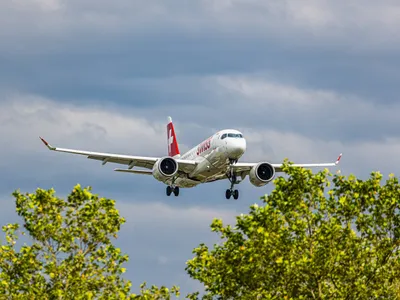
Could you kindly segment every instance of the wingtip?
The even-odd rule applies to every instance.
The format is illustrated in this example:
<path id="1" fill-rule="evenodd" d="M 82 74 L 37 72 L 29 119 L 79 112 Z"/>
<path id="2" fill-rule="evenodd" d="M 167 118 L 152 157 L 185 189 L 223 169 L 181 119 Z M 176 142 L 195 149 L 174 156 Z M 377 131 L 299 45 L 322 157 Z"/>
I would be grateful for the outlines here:
<path id="1" fill-rule="evenodd" d="M 171 116 L 168 116 L 168 123 L 172 123 L 172 119 Z"/>
<path id="2" fill-rule="evenodd" d="M 335 163 L 337 165 L 338 165 L 341 159 L 342 155 L 342 154 L 341 152 L 337 159 Z"/>
<path id="3" fill-rule="evenodd" d="M 48 146 L 48 143 L 45 139 L 40 136 L 39 137 L 43 143 L 47 146 Z"/>
<path id="4" fill-rule="evenodd" d="M 50 149 L 50 150 L 54 150 L 55 148 L 50 145 L 45 139 L 39 136 L 39 137 L 46 147 Z"/>

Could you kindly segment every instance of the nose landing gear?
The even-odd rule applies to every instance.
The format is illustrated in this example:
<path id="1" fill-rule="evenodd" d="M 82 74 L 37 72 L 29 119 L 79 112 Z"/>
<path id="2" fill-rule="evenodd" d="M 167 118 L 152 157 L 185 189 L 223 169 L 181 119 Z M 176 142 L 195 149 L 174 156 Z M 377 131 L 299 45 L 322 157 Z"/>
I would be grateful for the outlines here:
<path id="1" fill-rule="evenodd" d="M 238 161 L 236 160 L 230 160 L 230 170 L 228 171 L 227 176 L 230 182 L 231 182 L 231 186 L 230 189 L 227 189 L 225 195 L 228 200 L 233 196 L 233 197 L 236 201 L 239 197 L 239 191 L 234 189 L 234 185 L 239 183 L 242 182 L 238 180 L 236 175 L 233 170 L 232 165 Z"/>

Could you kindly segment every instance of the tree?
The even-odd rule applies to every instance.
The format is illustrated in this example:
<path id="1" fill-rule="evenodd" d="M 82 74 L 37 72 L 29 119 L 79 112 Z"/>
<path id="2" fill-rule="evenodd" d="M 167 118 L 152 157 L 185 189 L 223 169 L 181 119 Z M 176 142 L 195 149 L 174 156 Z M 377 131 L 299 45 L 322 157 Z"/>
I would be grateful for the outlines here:
<path id="1" fill-rule="evenodd" d="M 26 232 L 21 230 L 19 224 L 9 224 L 2 227 L 5 234 L 5 241 L 0 248 L 0 295 L 10 299 L 162 299 L 170 299 L 170 294 L 179 294 L 179 290 L 176 286 L 170 290 L 165 287 L 159 288 L 153 285 L 149 290 L 143 283 L 140 295 L 130 294 L 131 282 L 122 278 L 124 271 L 123 264 L 128 261 L 128 257 L 112 244 L 112 239 L 116 238 L 121 226 L 125 221 L 116 208 L 114 200 L 99 197 L 91 193 L 91 187 L 83 189 L 77 184 L 66 200 L 56 197 L 53 189 L 47 190 L 37 189 L 36 193 L 23 195 L 18 190 L 13 193 L 16 200 L 16 211 L 22 218 Z M 18 236 L 27 234 L 33 245 L 24 244 L 17 250 Z"/>
<path id="2" fill-rule="evenodd" d="M 252 205 L 248 214 L 237 217 L 236 226 L 224 226 L 222 220 L 214 219 L 211 229 L 221 235 L 222 242 L 210 249 L 203 243 L 193 251 L 195 257 L 188 261 L 186 269 L 189 275 L 205 285 L 206 293 L 204 299 L 215 297 L 224 299 L 399 299 L 400 257 L 400 218 L 399 214 L 400 186 L 397 178 L 391 174 L 383 186 L 380 172 L 373 172 L 367 180 L 361 180 L 352 175 L 347 177 L 337 174 L 333 176 L 334 187 L 330 187 L 332 174 L 326 170 L 313 174 L 311 170 L 293 167 L 286 159 L 283 170 L 288 176 L 274 179 L 275 187 L 271 194 L 262 197 L 263 205 Z M 193 294 L 192 299 L 198 298 Z"/>

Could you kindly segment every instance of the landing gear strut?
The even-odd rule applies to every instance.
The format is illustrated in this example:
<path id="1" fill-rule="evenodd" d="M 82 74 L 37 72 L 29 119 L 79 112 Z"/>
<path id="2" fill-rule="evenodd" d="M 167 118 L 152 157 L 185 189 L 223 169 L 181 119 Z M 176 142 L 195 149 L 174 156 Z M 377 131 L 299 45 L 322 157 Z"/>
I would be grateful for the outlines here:
<path id="1" fill-rule="evenodd" d="M 239 191 L 234 189 L 234 185 L 239 183 L 241 182 L 237 180 L 237 177 L 233 170 L 232 165 L 235 163 L 237 163 L 237 160 L 230 160 L 230 166 L 231 166 L 227 174 L 227 176 L 230 182 L 231 182 L 231 186 L 230 189 L 227 189 L 225 194 L 226 198 L 226 199 L 230 199 L 231 195 L 236 201 L 239 197 Z"/>
<path id="2" fill-rule="evenodd" d="M 178 186 L 172 187 L 174 186 L 167 186 L 166 189 L 166 195 L 169 196 L 170 196 L 173 192 L 175 196 L 179 196 L 179 188 Z"/>

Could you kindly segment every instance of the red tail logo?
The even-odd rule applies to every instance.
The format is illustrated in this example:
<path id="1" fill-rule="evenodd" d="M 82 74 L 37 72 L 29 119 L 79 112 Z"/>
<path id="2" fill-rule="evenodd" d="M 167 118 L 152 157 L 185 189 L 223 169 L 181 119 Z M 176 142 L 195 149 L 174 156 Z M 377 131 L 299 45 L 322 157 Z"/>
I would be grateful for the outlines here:
<path id="1" fill-rule="evenodd" d="M 177 156 L 175 155 L 180 155 L 180 153 L 176 136 L 173 123 L 171 118 L 169 118 L 169 122 L 167 126 L 167 130 L 168 146 L 168 155 L 172 157 Z"/>

